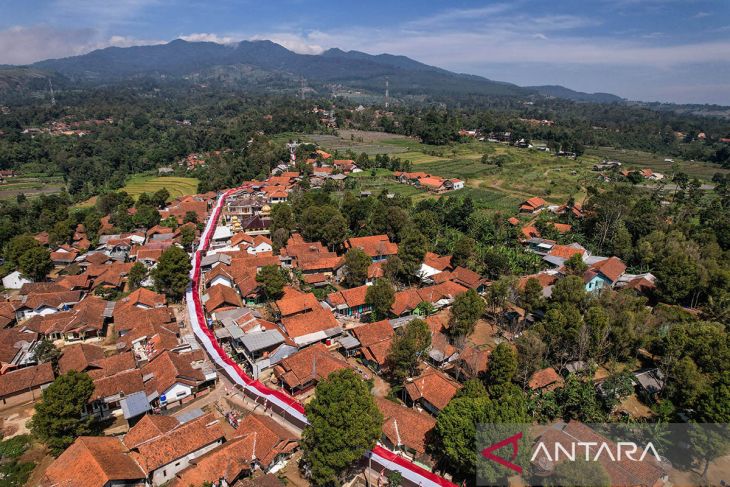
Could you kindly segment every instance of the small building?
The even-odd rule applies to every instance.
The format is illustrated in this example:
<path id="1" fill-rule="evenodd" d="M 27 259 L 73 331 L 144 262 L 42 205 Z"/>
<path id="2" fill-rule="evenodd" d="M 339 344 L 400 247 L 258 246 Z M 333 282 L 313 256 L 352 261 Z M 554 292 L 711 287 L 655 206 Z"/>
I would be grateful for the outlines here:
<path id="1" fill-rule="evenodd" d="M 37 400 L 41 397 L 42 391 L 46 388 L 54 381 L 55 378 L 51 362 L 38 365 L 12 370 L 0 376 L 0 410 L 4 410 L 19 405 L 28 403 Z"/>
<path id="2" fill-rule="evenodd" d="M 415 405 L 419 404 L 426 410 L 432 414 L 436 415 L 447 406 L 450 401 L 462 387 L 459 383 L 452 379 L 442 372 L 432 367 L 428 367 L 420 376 L 408 380 L 405 385 L 406 392 L 411 403 Z"/>
<path id="3" fill-rule="evenodd" d="M 5 289 L 21 289 L 22 286 L 33 282 L 32 280 L 22 275 L 21 272 L 16 270 L 8 274 L 2 278 L 2 284 Z"/>
<path id="4" fill-rule="evenodd" d="M 540 392 L 551 391 L 561 387 L 564 385 L 564 380 L 551 366 L 537 371 L 533 373 L 528 382 L 528 385 L 531 390 L 535 392 Z"/>
<path id="5" fill-rule="evenodd" d="M 331 293 L 327 296 L 326 301 L 333 309 L 336 313 L 350 317 L 360 317 L 371 312 L 371 306 L 366 304 L 367 285 L 363 285 L 355 288 L 345 289 Z"/>
<path id="6" fill-rule="evenodd" d="M 538 197 L 533 197 L 521 203 L 519 210 L 522 213 L 528 213 L 532 214 L 537 213 L 541 211 L 546 207 L 547 203 L 542 198 Z"/>

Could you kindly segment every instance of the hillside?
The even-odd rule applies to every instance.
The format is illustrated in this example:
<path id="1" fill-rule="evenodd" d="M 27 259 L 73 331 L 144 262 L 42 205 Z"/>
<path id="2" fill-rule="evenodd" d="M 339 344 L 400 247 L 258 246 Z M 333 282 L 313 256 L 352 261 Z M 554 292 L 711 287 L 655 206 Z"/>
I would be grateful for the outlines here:
<path id="1" fill-rule="evenodd" d="M 512 84 L 494 81 L 482 77 L 456 73 L 423 64 L 406 57 L 387 54 L 371 55 L 362 52 L 331 49 L 319 55 L 298 54 L 270 41 L 243 41 L 233 45 L 177 40 L 161 45 L 120 48 L 112 47 L 69 58 L 42 61 L 34 64 L 33 68 L 57 72 L 75 81 L 96 84 L 139 78 L 173 78 L 221 80 L 254 83 L 274 77 L 288 81 L 291 88 L 298 86 L 302 77 L 311 88 L 327 93 L 326 85 L 338 85 L 349 88 L 381 92 L 387 77 L 392 95 L 473 94 L 507 96 L 528 96 L 533 92 Z M 258 76 L 252 79 L 240 73 L 255 72 Z"/>
<path id="2" fill-rule="evenodd" d="M 533 90 L 545 96 L 565 99 L 574 101 L 598 103 L 612 103 L 626 101 L 615 95 L 607 93 L 589 93 L 577 91 L 558 85 L 542 85 L 540 86 L 533 86 L 525 87 L 526 89 Z"/>

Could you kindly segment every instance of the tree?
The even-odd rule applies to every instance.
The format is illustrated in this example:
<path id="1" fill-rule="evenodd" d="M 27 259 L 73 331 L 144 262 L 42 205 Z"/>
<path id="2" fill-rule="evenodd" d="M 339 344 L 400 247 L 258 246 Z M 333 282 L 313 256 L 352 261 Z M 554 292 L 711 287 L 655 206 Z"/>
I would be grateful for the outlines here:
<path id="1" fill-rule="evenodd" d="M 361 249 L 357 248 L 350 248 L 345 255 L 345 275 L 344 282 L 349 287 L 359 286 L 364 284 L 368 275 L 368 269 L 372 262 L 371 258 Z"/>
<path id="2" fill-rule="evenodd" d="M 591 380 L 583 381 L 579 379 L 575 374 L 569 374 L 565 382 L 565 386 L 555 391 L 556 401 L 562 408 L 562 417 L 566 420 L 577 420 L 590 423 L 597 423 L 605 420 L 605 415 L 597 398 L 593 382 Z"/>
<path id="3" fill-rule="evenodd" d="M 150 205 L 139 205 L 136 212 L 132 217 L 132 220 L 135 225 L 141 227 L 148 229 L 160 223 L 161 218 L 157 208 Z"/>
<path id="4" fill-rule="evenodd" d="M 310 469 L 312 482 L 316 485 L 338 485 L 342 483 L 344 473 L 366 452 L 373 448 L 381 435 L 383 419 L 369 390 L 367 383 L 363 381 L 350 369 L 344 369 L 331 374 L 317 385 L 315 397 L 306 407 L 306 414 L 309 422 L 302 434 L 303 459 Z"/>
<path id="5" fill-rule="evenodd" d="M 545 300 L 543 296 L 543 288 L 538 279 L 531 276 L 526 282 L 524 287 L 520 293 L 520 303 L 527 313 L 531 313 L 537 310 L 545 308 Z"/>
<path id="6" fill-rule="evenodd" d="M 184 294 L 189 282 L 189 274 L 191 267 L 188 254 L 181 248 L 173 245 L 164 251 L 159 258 L 157 266 L 152 272 L 155 289 L 159 292 L 165 293 L 171 300 L 179 300 Z"/>
<path id="7" fill-rule="evenodd" d="M 546 352 L 546 346 L 538 334 L 531 330 L 527 330 L 518 337 L 515 342 L 517 357 L 517 368 L 514 379 L 524 387 L 534 372 L 542 368 Z"/>
<path id="8" fill-rule="evenodd" d="M 633 375 L 628 371 L 613 374 L 604 380 L 601 387 L 603 394 L 603 399 L 607 410 L 611 411 L 625 398 L 634 392 Z"/>
<path id="9" fill-rule="evenodd" d="M 193 243 L 195 242 L 196 236 L 196 228 L 190 225 L 183 225 L 180 230 L 181 245 L 186 249 L 192 250 Z"/>
<path id="10" fill-rule="evenodd" d="M 451 264 L 455 267 L 461 266 L 465 268 L 473 256 L 476 248 L 476 242 L 472 237 L 464 236 L 457 241 L 453 250 Z"/>
<path id="11" fill-rule="evenodd" d="M 569 303 L 577 306 L 583 303 L 586 296 L 585 285 L 581 277 L 572 275 L 559 280 L 553 287 L 553 291 L 551 297 L 551 301 L 559 303 Z"/>
<path id="12" fill-rule="evenodd" d="M 473 330 L 477 320 L 481 317 L 485 310 L 485 304 L 483 299 L 475 291 L 470 289 L 455 298 L 451 311 L 449 334 L 453 337 L 467 337 Z"/>
<path id="13" fill-rule="evenodd" d="M 23 234 L 14 237 L 9 241 L 5 247 L 4 252 L 5 259 L 7 263 L 14 267 L 18 266 L 21 255 L 25 253 L 25 252 L 34 248 L 39 248 L 40 246 L 39 242 L 31 235 L 27 234 Z"/>
<path id="14" fill-rule="evenodd" d="M 54 455 L 58 455 L 66 448 L 79 436 L 93 434 L 93 417 L 85 414 L 87 405 L 94 390 L 94 383 L 87 374 L 72 370 L 66 374 L 60 376 L 43 392 L 41 401 L 35 405 L 35 413 L 30 423 L 30 428 L 34 435 L 47 445 Z"/>
<path id="15" fill-rule="evenodd" d="M 581 254 L 575 252 L 564 264 L 566 270 L 569 275 L 578 276 L 582 276 L 588 267 L 583 260 Z"/>
<path id="16" fill-rule="evenodd" d="M 166 188 L 162 188 L 157 191 L 151 196 L 151 203 L 155 205 L 158 208 L 163 208 L 167 205 L 167 200 L 171 197 L 169 192 Z"/>
<path id="17" fill-rule="evenodd" d="M 56 347 L 50 339 L 43 338 L 36 346 L 33 352 L 33 359 L 39 363 L 51 363 L 54 370 L 57 370 L 58 360 L 60 358 L 61 354 L 60 350 Z"/>
<path id="18" fill-rule="evenodd" d="M 283 287 L 287 284 L 288 280 L 283 270 L 278 266 L 274 265 L 262 266 L 256 277 L 256 280 L 261 286 L 267 299 L 272 300 L 280 298 L 283 293 Z"/>
<path id="19" fill-rule="evenodd" d="M 29 249 L 20 256 L 18 263 L 18 267 L 22 274 L 35 281 L 42 281 L 53 268 L 53 262 L 51 261 L 50 254 L 48 250 L 39 246 Z"/>
<path id="20" fill-rule="evenodd" d="M 197 213 L 194 211 L 187 211 L 184 216 L 183 220 L 183 224 L 188 223 L 192 223 L 196 224 L 199 222 Z"/>
<path id="21" fill-rule="evenodd" d="M 410 282 L 416 279 L 426 251 L 427 241 L 421 232 L 415 229 L 408 229 L 405 233 L 398 247 L 398 255 L 401 261 L 402 267 L 401 277 L 405 282 Z"/>
<path id="22" fill-rule="evenodd" d="M 390 372 L 397 382 L 401 382 L 407 378 L 413 376 L 418 369 L 418 366 L 423 355 L 431 344 L 431 333 L 429 328 L 425 321 L 419 319 L 415 319 L 408 322 L 394 338 L 386 360 Z"/>
<path id="23" fill-rule="evenodd" d="M 139 288 L 141 284 L 144 280 L 146 278 L 147 272 L 145 265 L 140 262 L 136 262 L 131 268 L 128 275 L 128 280 L 129 288 L 132 290 Z"/>
<path id="24" fill-rule="evenodd" d="M 488 368 L 486 372 L 485 379 L 488 389 L 491 393 L 493 389 L 496 391 L 502 386 L 511 382 L 513 379 L 517 370 L 518 362 L 514 349 L 507 342 L 502 342 L 494 349 L 489 358 Z M 495 396 L 501 395 L 500 394 L 491 394 Z"/>
<path id="25" fill-rule="evenodd" d="M 395 300 L 395 290 L 392 284 L 386 279 L 382 278 L 375 281 L 373 285 L 368 287 L 365 300 L 366 304 L 372 308 L 371 316 L 373 321 L 384 319 L 388 316 L 391 308 Z"/>

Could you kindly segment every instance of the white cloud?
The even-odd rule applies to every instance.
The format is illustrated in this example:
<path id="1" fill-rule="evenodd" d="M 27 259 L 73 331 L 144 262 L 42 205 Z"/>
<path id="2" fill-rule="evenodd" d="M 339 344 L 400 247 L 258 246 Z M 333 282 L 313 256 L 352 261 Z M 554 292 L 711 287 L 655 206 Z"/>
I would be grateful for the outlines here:
<path id="1" fill-rule="evenodd" d="M 700 11 L 693 15 L 692 18 L 697 19 L 703 18 L 711 15 L 710 14 L 710 13 L 702 11 Z"/>
<path id="2" fill-rule="evenodd" d="M 290 50 L 300 54 L 320 54 L 327 49 L 320 44 L 315 39 L 321 39 L 328 37 L 319 32 L 315 32 L 308 34 L 300 35 L 288 33 L 277 32 L 265 35 L 255 35 L 250 37 L 249 40 L 270 40 Z M 328 47 L 335 47 L 331 45 Z"/>
<path id="3" fill-rule="evenodd" d="M 213 33 L 191 33 L 193 34 L 181 35 L 180 34 L 179 38 L 190 42 L 211 42 L 221 44 L 230 44 L 241 40 L 241 38 L 229 35 L 221 35 Z"/>

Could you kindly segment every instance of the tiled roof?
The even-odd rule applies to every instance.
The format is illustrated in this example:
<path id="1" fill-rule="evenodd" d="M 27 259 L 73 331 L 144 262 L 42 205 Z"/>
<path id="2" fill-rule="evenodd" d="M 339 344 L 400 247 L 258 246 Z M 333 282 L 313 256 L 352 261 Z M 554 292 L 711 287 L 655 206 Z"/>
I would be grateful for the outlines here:
<path id="1" fill-rule="evenodd" d="M 431 252 L 427 252 L 424 257 L 424 264 L 441 271 L 451 268 L 451 256 L 440 256 L 437 254 Z"/>
<path id="2" fill-rule="evenodd" d="M 331 373 L 342 369 L 349 368 L 349 365 L 343 360 L 332 355 L 322 343 L 316 343 L 284 359 L 276 365 L 274 371 L 277 377 L 285 383 L 290 388 L 296 388 L 307 384 L 312 381 L 317 381 L 327 378 Z"/>
<path id="3" fill-rule="evenodd" d="M 205 302 L 205 308 L 209 313 L 225 306 L 231 306 L 238 307 L 242 306 L 241 300 L 236 291 L 229 287 L 222 284 L 217 284 L 208 288 L 207 299 Z"/>
<path id="4" fill-rule="evenodd" d="M 428 414 L 422 413 L 393 402 L 384 398 L 376 398 L 376 403 L 384 418 L 383 432 L 390 442 L 395 445 L 403 445 L 421 454 L 425 452 L 427 435 L 435 426 L 436 420 Z"/>
<path id="5" fill-rule="evenodd" d="M 147 414 L 140 419 L 127 433 L 124 438 L 124 443 L 129 449 L 134 448 L 140 444 L 168 432 L 177 427 L 180 423 L 174 416 L 170 416 Z"/>
<path id="6" fill-rule="evenodd" d="M 0 397 L 6 397 L 50 383 L 54 381 L 54 375 L 51 363 L 49 362 L 43 364 L 9 371 L 1 376 L 0 383 Z"/>
<path id="7" fill-rule="evenodd" d="M 405 388 L 412 401 L 423 399 L 441 411 L 445 407 L 462 386 L 457 382 L 447 376 L 443 373 L 433 368 L 429 367 L 423 374 L 406 383 Z"/>
<path id="8" fill-rule="evenodd" d="M 58 362 L 59 372 L 65 374 L 71 370 L 75 370 L 81 372 L 87 371 L 92 365 L 92 363 L 104 358 L 104 352 L 103 348 L 90 344 L 73 344 L 63 348 L 61 357 Z"/>
<path id="9" fill-rule="evenodd" d="M 155 293 L 154 291 L 141 287 L 134 291 L 124 298 L 120 299 L 117 303 L 118 307 L 121 303 L 138 306 L 140 305 L 152 308 L 163 306 L 166 304 L 166 297 L 162 294 Z"/>
<path id="10" fill-rule="evenodd" d="M 134 356 L 131 352 L 125 352 L 98 359 L 93 361 L 91 370 L 87 371 L 92 379 L 111 376 L 127 370 L 135 369 L 136 367 Z"/>
<path id="11" fill-rule="evenodd" d="M 289 338 L 295 338 L 302 337 L 313 333 L 320 332 L 338 327 L 340 325 L 330 311 L 324 310 L 318 303 L 316 308 L 312 311 L 282 318 L 281 321 Z"/>
<path id="12" fill-rule="evenodd" d="M 110 485 L 116 482 L 140 482 L 147 477 L 137 463 L 127 454 L 127 450 L 118 438 L 101 436 L 99 437 L 79 437 L 48 467 L 41 485 L 45 487 L 56 486 L 89 487 L 96 487 L 104 485 Z"/>
<path id="13" fill-rule="evenodd" d="M 290 293 L 289 295 L 285 294 L 283 298 L 277 301 L 276 304 L 282 317 L 285 317 L 308 311 L 316 310 L 321 307 L 314 294 L 308 293 L 300 293 L 296 294 Z"/>
<path id="14" fill-rule="evenodd" d="M 190 466 L 179 472 L 176 479 L 170 481 L 170 487 L 183 487 L 207 485 L 224 479 L 230 486 L 246 471 L 250 471 L 252 467 L 252 452 L 256 442 L 256 435 L 250 435 L 245 437 L 235 438 L 229 441 L 205 454 L 190 461 Z"/>
<path id="15" fill-rule="evenodd" d="M 136 368 L 131 370 L 126 370 L 110 376 L 104 376 L 93 381 L 94 385 L 94 391 L 90 400 L 102 399 L 119 394 L 128 395 L 138 392 L 145 391 L 145 386 L 142 376 L 141 371 Z"/>
<path id="16" fill-rule="evenodd" d="M 548 253 L 548 255 L 562 258 L 567 260 L 571 257 L 576 254 L 584 255 L 586 251 L 583 247 L 577 244 L 570 245 L 554 245 Z"/>
<path id="17" fill-rule="evenodd" d="M 349 238 L 345 243 L 346 248 L 361 248 L 368 256 L 373 257 L 393 255 L 397 254 L 398 250 L 398 245 L 394 243 L 391 243 L 387 235 L 374 235 L 376 236 L 358 237 Z"/>
<path id="18" fill-rule="evenodd" d="M 6 329 L 0 329 L 0 363 L 10 364 L 19 352 L 22 350 L 26 344 L 30 344 L 38 339 L 38 334 L 34 332 L 21 331 L 20 329 L 14 328 L 10 328 Z"/>
<path id="19" fill-rule="evenodd" d="M 546 201 L 539 197 L 533 197 L 523 202 L 523 204 L 532 208 L 535 209 L 546 205 Z"/>
<path id="20" fill-rule="evenodd" d="M 616 282 L 626 270 L 626 266 L 618 257 L 611 257 L 592 265 L 591 269 L 599 272 L 608 278 L 612 282 Z"/>
<path id="21" fill-rule="evenodd" d="M 145 472 L 150 473 L 159 468 L 224 438 L 223 427 L 211 412 L 200 417 L 183 424 L 161 435 L 135 446 L 132 455 Z"/>
<path id="22" fill-rule="evenodd" d="M 285 428 L 273 419 L 264 415 L 254 414 L 249 414 L 241 420 L 235 434 L 244 437 L 249 437 L 254 436 L 255 439 L 253 453 L 255 457 L 265 469 L 269 467 L 279 454 L 290 452 L 298 446 L 298 441 L 297 436 Z"/>
<path id="23" fill-rule="evenodd" d="M 369 286 L 362 285 L 357 287 L 334 292 L 327 296 L 328 302 L 336 306 L 339 305 L 344 304 L 349 308 L 353 308 L 365 305 L 366 295 Z"/>
<path id="24" fill-rule="evenodd" d="M 168 351 L 164 351 L 153 359 L 142 368 L 142 372 L 145 378 L 151 374 L 152 378 L 145 382 L 145 388 L 148 395 L 154 392 L 161 394 L 165 393 L 171 387 L 178 382 L 193 386 L 205 380 L 204 373 L 199 369 L 192 368 L 190 354 L 180 354 Z"/>
<path id="25" fill-rule="evenodd" d="M 551 390 L 563 385 L 563 378 L 556 372 L 554 368 L 550 367 L 539 370 L 533 373 L 528 382 L 530 389 L 535 390 L 546 389 Z"/>

